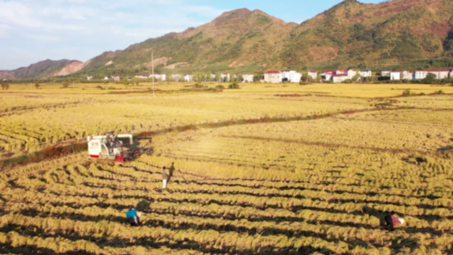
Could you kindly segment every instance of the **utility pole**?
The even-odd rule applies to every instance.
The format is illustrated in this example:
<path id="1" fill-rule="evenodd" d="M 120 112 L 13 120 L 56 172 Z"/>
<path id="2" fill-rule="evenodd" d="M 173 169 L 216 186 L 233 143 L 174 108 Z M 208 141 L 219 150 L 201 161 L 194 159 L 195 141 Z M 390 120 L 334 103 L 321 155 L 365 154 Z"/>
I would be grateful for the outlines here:
<path id="1" fill-rule="evenodd" d="M 153 51 L 151 55 L 152 61 L 152 79 L 153 93 L 153 97 L 155 97 L 154 86 L 154 71 L 153 56 Z"/>

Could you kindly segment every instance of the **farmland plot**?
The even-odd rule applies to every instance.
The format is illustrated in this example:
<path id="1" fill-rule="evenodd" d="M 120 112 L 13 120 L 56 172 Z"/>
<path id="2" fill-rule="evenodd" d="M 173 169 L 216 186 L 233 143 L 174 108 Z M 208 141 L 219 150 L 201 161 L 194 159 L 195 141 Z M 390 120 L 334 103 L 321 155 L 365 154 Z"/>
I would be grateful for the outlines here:
<path id="1" fill-rule="evenodd" d="M 175 96 L 159 98 L 152 104 L 143 103 L 143 96 L 90 99 L 86 95 L 77 107 L 56 109 L 59 118 L 43 117 L 51 121 L 47 127 L 36 117 L 35 122 L 45 130 L 52 130 L 60 125 L 61 129 L 82 132 L 84 127 L 76 124 L 91 106 L 99 110 L 106 105 L 114 106 L 119 120 L 92 115 L 93 131 L 112 128 L 116 131 L 156 132 L 152 138 L 140 140 L 140 146 L 153 148 L 153 153 L 123 164 L 104 161 L 87 160 L 84 152 L 18 167 L 0 174 L 0 253 L 89 254 L 410 254 L 452 254 L 453 208 L 452 97 L 447 95 L 411 98 L 383 99 L 340 98 L 311 96 L 297 97 L 278 97 L 273 93 Z M 405 219 L 407 223 L 393 231 L 388 231 L 381 226 L 383 212 L 393 211 Z M 137 204 L 144 213 L 141 227 L 131 228 L 125 218 L 125 212 Z M 177 167 L 166 191 L 162 191 L 162 166 L 170 166 L 173 161 Z M 1 121 L 19 121 L 19 116 L 30 116 L 34 114 L 25 112 L 20 115 L 11 115 Z M 179 126 L 190 126 L 186 129 L 171 129 Z"/>

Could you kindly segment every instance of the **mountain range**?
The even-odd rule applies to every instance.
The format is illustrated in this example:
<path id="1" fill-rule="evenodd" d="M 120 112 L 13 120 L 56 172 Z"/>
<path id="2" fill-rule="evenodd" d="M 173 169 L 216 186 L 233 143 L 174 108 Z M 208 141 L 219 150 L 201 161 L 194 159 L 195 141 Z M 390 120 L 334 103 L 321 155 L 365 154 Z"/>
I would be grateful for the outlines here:
<path id="1" fill-rule="evenodd" d="M 396 0 L 375 4 L 366 4 L 353 0 L 346 0 L 315 17 L 300 24 L 286 22 L 258 10 L 240 9 L 224 13 L 213 21 L 195 28 L 189 28 L 181 33 L 172 33 L 132 45 L 122 51 L 106 52 L 84 63 L 75 60 L 43 61 L 27 67 L 11 71 L 0 71 L 0 78 L 31 78 L 68 75 L 79 76 L 91 75 L 101 77 L 105 75 L 129 75 L 141 73 L 149 73 L 151 69 L 151 52 L 153 52 L 156 71 L 168 73 L 177 72 L 239 71 L 250 72 L 264 71 L 268 69 L 300 69 L 377 68 L 404 64 L 415 69 L 442 59 L 444 65 L 450 65 L 453 54 L 453 0 Z"/>

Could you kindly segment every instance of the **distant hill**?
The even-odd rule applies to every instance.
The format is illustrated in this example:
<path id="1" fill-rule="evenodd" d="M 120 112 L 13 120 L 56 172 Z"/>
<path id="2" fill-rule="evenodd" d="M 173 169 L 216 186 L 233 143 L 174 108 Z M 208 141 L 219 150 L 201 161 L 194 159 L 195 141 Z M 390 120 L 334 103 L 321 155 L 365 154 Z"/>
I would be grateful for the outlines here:
<path id="1" fill-rule="evenodd" d="M 225 13 L 211 22 L 196 28 L 190 28 L 181 33 L 173 33 L 130 46 L 111 59 L 112 65 L 102 67 L 102 72 L 111 73 L 136 73 L 150 70 L 150 55 L 153 50 L 155 59 L 166 61 L 157 63 L 172 66 L 183 63 L 180 68 L 172 69 L 159 68 L 159 71 L 173 72 L 180 71 L 218 71 L 241 70 L 261 71 L 274 68 L 285 69 L 317 68 L 322 69 L 343 67 L 368 68 L 377 68 L 408 63 L 410 68 L 415 69 L 424 63 L 419 60 L 453 58 L 453 1 L 439 0 L 396 0 L 384 2 L 380 4 L 366 4 L 351 0 L 346 0 L 300 25 L 288 23 L 257 10 L 240 9 Z"/>
<path id="2" fill-rule="evenodd" d="M 28 79 L 44 77 L 53 76 L 51 75 L 60 71 L 75 61 L 69 60 L 60 60 L 58 61 L 46 60 L 31 65 L 27 67 L 23 67 L 15 70 L 9 71 L 0 71 L 0 79 Z"/>
<path id="3" fill-rule="evenodd" d="M 344 2 L 305 22 L 292 31 L 293 37 L 290 44 L 283 50 L 280 56 L 289 59 L 289 65 L 327 66 L 360 67 L 373 67 L 386 66 L 423 59 L 453 57 L 453 1 L 437 0 L 395 0 L 377 4 L 365 4 L 350 0 Z"/>
<path id="4" fill-rule="evenodd" d="M 98 76 L 117 74 L 128 75 L 151 71 L 151 52 L 154 52 L 154 64 L 157 72 L 169 72 L 248 71 L 254 72 L 270 69 L 300 69 L 314 68 L 321 69 L 340 68 L 376 68 L 399 65 L 405 62 L 405 67 L 415 69 L 424 65 L 433 65 L 435 59 L 448 59 L 440 64 L 452 65 L 453 51 L 453 0 L 396 0 L 375 4 L 366 4 L 351 0 L 346 0 L 315 17 L 300 24 L 284 22 L 259 10 L 240 9 L 224 13 L 213 21 L 196 28 L 190 28 L 181 33 L 171 33 L 158 38 L 149 39 L 141 43 L 135 44 L 122 51 L 106 52 L 94 58 L 83 66 L 79 75 L 86 74 Z M 51 75 L 68 65 L 67 60 L 46 65 L 40 61 L 38 69 L 33 65 L 23 70 L 12 71 L 16 77 L 26 77 Z M 5 72 L 4 76 L 12 74 Z"/>
<path id="5" fill-rule="evenodd" d="M 173 67 L 179 64 L 187 67 L 188 62 L 190 70 L 212 70 L 212 68 L 225 69 L 239 67 L 252 64 L 257 65 L 265 64 L 266 60 L 272 57 L 283 48 L 292 30 L 298 26 L 294 23 L 288 23 L 257 10 L 240 9 L 225 13 L 211 22 L 196 28 L 190 28 L 181 33 L 172 33 L 131 46 L 110 59 L 105 59 L 104 65 L 88 65 L 83 71 L 93 70 L 100 67 L 107 73 L 119 73 L 130 72 L 135 73 L 151 70 L 151 52 L 154 52 L 155 65 L 160 65 Z M 105 65 L 108 61 L 112 61 L 110 65 Z M 163 67 L 158 71 L 166 71 Z"/>

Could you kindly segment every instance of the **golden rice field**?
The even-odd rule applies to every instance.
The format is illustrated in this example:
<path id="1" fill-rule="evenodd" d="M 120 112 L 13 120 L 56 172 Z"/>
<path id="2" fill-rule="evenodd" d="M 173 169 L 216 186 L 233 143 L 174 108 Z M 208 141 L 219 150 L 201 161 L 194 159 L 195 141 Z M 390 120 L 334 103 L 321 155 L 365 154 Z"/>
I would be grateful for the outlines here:
<path id="1" fill-rule="evenodd" d="M 182 91 L 188 84 L 158 83 L 155 98 L 149 91 L 150 83 L 140 87 L 105 90 L 98 89 L 96 84 L 77 84 L 75 88 L 61 89 L 59 85 L 44 85 L 38 91 L 29 85 L 20 85 L 0 94 L 0 168 L 0 253 L 5 254 L 453 254 L 453 108 L 453 87 L 432 87 L 428 85 L 393 84 L 387 85 L 345 85 L 317 84 L 308 86 L 257 84 L 243 85 L 241 89 L 220 92 Z M 48 147 L 67 148 L 81 142 L 90 134 L 101 134 L 108 131 L 119 133 L 133 133 L 139 145 L 150 149 L 150 153 L 130 162 L 120 163 L 88 159 L 86 150 L 51 155 Z M 405 224 L 390 232 L 381 226 L 383 213 L 393 211 L 406 220 Z M 142 226 L 134 228 L 125 220 L 125 213 L 138 203 L 143 213 Z M 161 168 L 174 162 L 176 169 L 166 191 L 162 191 Z M 424 96 L 398 97 L 407 89 Z M 112 91 L 129 92 L 112 95 Z"/>

